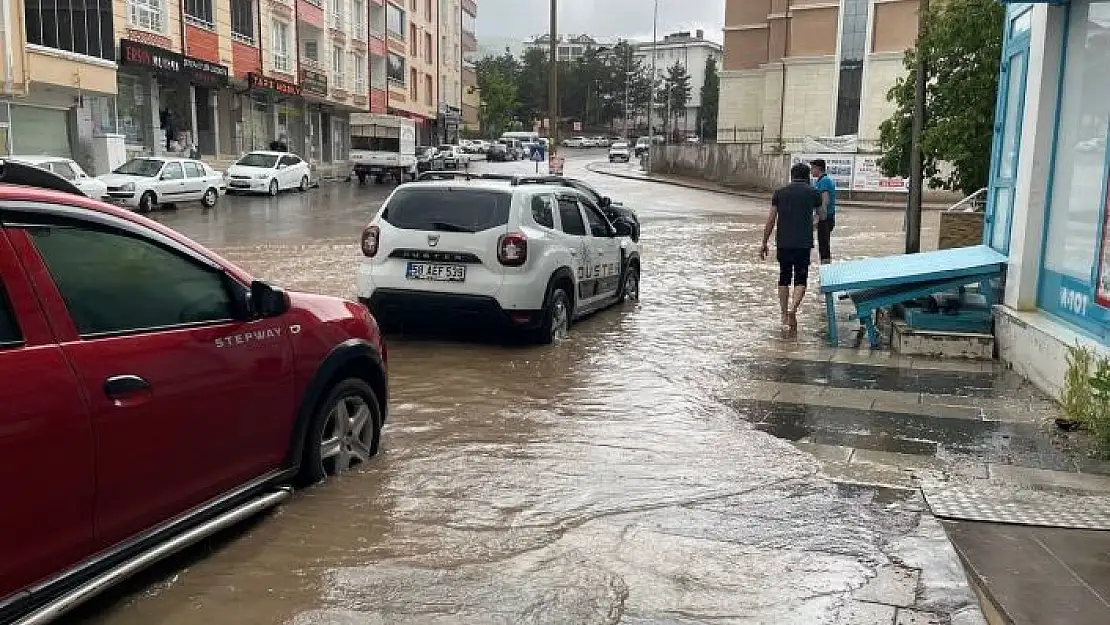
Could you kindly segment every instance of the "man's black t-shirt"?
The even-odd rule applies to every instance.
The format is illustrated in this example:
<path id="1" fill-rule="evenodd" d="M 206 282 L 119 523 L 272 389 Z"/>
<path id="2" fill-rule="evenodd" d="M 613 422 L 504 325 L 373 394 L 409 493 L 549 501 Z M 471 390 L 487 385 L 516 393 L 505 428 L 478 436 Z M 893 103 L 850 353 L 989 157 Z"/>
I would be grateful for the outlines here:
<path id="1" fill-rule="evenodd" d="M 772 205 L 777 207 L 778 217 L 776 231 L 776 244 L 778 248 L 811 249 L 814 242 L 813 227 L 813 216 L 822 203 L 821 195 L 807 182 L 794 182 L 777 190 L 772 197 Z"/>

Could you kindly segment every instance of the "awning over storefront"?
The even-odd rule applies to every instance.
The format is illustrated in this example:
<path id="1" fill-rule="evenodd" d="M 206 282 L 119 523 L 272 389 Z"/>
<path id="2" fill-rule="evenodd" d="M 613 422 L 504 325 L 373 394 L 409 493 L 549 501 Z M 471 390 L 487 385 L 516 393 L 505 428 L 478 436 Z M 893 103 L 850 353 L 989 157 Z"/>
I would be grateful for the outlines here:
<path id="1" fill-rule="evenodd" d="M 194 84 L 213 87 L 227 86 L 230 73 L 228 67 L 205 60 L 187 56 L 155 46 L 126 39 L 120 39 L 120 64 L 147 68 L 159 74 L 180 76 Z"/>

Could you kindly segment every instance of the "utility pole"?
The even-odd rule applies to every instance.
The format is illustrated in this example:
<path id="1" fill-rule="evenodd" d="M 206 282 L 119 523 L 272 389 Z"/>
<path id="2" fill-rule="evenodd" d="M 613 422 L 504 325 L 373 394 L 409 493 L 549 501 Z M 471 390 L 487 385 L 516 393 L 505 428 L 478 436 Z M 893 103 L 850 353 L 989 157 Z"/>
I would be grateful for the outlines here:
<path id="1" fill-rule="evenodd" d="M 552 157 L 557 153 L 558 145 L 558 85 L 557 72 L 558 68 L 557 61 L 557 0 L 550 0 L 549 68 L 549 153 Z"/>
<path id="2" fill-rule="evenodd" d="M 631 81 L 629 61 L 631 57 L 631 48 L 629 48 L 629 54 L 625 60 L 625 81 L 624 116 L 624 130 L 623 135 L 626 140 L 629 139 L 629 118 L 630 96 L 630 81 Z"/>
<path id="3" fill-rule="evenodd" d="M 926 111 L 926 97 L 928 65 L 922 43 L 926 33 L 929 8 L 929 0 L 920 0 L 917 45 L 917 61 L 915 87 L 915 96 L 911 135 L 910 174 L 909 189 L 905 220 L 906 227 L 905 250 L 907 254 L 920 252 L 921 219 L 924 181 L 923 135 Z"/>
<path id="4" fill-rule="evenodd" d="M 651 90 L 648 109 L 648 134 L 650 138 L 647 154 L 647 173 L 650 174 L 652 169 L 652 155 L 654 140 L 653 114 L 655 105 L 657 72 L 657 67 L 658 21 L 659 0 L 654 0 L 653 26 L 652 59 Z"/>

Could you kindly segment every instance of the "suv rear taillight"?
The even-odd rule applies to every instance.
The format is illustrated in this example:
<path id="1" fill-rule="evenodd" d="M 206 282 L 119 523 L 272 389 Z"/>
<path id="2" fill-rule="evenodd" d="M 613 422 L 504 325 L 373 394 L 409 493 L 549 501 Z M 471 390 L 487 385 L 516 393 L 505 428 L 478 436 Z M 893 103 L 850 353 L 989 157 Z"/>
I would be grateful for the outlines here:
<path id="1" fill-rule="evenodd" d="M 380 228 L 371 224 L 363 229 L 361 237 L 361 249 L 364 256 L 372 258 L 377 254 L 379 247 Z"/>
<path id="2" fill-rule="evenodd" d="M 516 267 L 523 265 L 527 259 L 527 239 L 523 234 L 517 233 L 509 233 L 501 236 L 498 242 L 497 256 L 499 261 L 502 265 Z"/>

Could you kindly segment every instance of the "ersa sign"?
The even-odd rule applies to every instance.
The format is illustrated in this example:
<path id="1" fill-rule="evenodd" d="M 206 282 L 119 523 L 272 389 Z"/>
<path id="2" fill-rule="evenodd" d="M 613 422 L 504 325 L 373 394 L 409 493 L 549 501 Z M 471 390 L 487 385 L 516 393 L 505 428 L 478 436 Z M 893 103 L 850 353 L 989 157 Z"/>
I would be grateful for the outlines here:
<path id="1" fill-rule="evenodd" d="M 248 87 L 253 90 L 267 90 L 274 91 L 283 95 L 300 96 L 302 92 L 301 87 L 295 84 L 281 80 L 268 77 L 255 73 L 248 73 Z"/>

